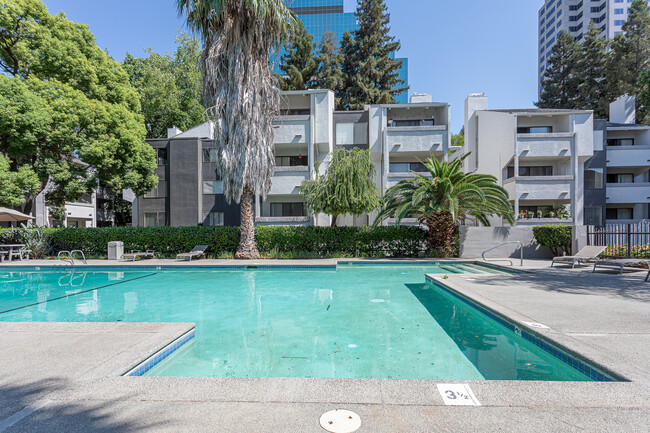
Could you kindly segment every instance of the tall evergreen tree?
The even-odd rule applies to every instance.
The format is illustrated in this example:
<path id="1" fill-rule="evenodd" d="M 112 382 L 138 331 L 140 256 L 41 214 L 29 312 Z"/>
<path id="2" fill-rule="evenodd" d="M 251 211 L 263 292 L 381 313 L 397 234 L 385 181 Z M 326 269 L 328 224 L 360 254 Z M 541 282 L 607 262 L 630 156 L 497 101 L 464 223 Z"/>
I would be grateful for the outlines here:
<path id="1" fill-rule="evenodd" d="M 641 89 L 638 99 L 641 105 L 644 109 L 641 115 L 637 116 L 637 122 L 639 123 L 650 124 L 650 69 L 642 74 L 640 81 Z"/>
<path id="2" fill-rule="evenodd" d="M 341 68 L 342 78 L 342 86 L 336 91 L 337 109 L 340 110 L 349 110 L 353 99 L 352 91 L 355 87 L 353 86 L 358 70 L 358 63 L 356 57 L 355 46 L 351 32 L 345 32 L 340 43 Z"/>
<path id="3" fill-rule="evenodd" d="M 605 39 L 600 36 L 601 31 L 597 27 L 595 23 L 591 22 L 589 26 L 589 30 L 581 46 L 580 56 L 576 64 L 576 72 L 579 89 L 576 106 L 582 109 L 589 109 L 594 110 L 597 116 L 602 118 L 607 116 L 608 105 L 605 98 L 605 83 L 607 52 L 607 43 Z"/>
<path id="4" fill-rule="evenodd" d="M 336 43 L 336 37 L 334 33 L 330 32 L 325 32 L 321 40 L 316 58 L 318 68 L 315 73 L 312 85 L 314 88 L 329 89 L 338 93 L 343 85 L 343 74 L 341 70 L 342 59 Z"/>
<path id="5" fill-rule="evenodd" d="M 359 0 L 356 13 L 359 27 L 354 33 L 354 57 L 357 63 L 355 74 L 351 80 L 350 99 L 348 103 L 350 109 L 360 109 L 366 104 L 390 103 L 394 102 L 397 95 L 407 90 L 407 87 L 398 87 L 405 82 L 399 78 L 399 71 L 402 66 L 402 61 L 395 59 L 393 54 L 400 49 L 401 44 L 394 37 L 389 35 L 390 29 L 390 16 L 387 10 L 384 0 Z"/>
<path id="6" fill-rule="evenodd" d="M 282 56 L 280 68 L 285 74 L 285 76 L 277 76 L 281 90 L 304 90 L 313 86 L 312 80 L 317 69 L 318 65 L 314 56 L 313 49 L 313 36 L 306 29 L 303 23 L 299 21 L 296 27 L 292 33 L 288 42 L 285 46 L 286 53 Z"/>
<path id="7" fill-rule="evenodd" d="M 565 31 L 561 31 L 558 37 L 556 44 L 553 48 L 548 67 L 545 72 L 542 84 L 542 90 L 540 93 L 540 100 L 535 104 L 540 108 L 561 108 L 570 109 L 577 108 L 579 93 L 578 87 L 577 66 L 580 47 L 571 34 Z"/>
<path id="8" fill-rule="evenodd" d="M 640 103 L 638 96 L 641 91 L 640 79 L 643 73 L 650 68 L 650 10 L 646 0 L 634 0 L 631 6 L 628 19 L 622 28 L 624 33 L 617 35 L 612 42 L 612 53 L 608 62 L 607 75 L 608 87 L 607 92 L 608 100 L 611 101 L 624 94 L 637 96 L 637 106 L 639 119 L 643 117 L 644 108 Z"/>

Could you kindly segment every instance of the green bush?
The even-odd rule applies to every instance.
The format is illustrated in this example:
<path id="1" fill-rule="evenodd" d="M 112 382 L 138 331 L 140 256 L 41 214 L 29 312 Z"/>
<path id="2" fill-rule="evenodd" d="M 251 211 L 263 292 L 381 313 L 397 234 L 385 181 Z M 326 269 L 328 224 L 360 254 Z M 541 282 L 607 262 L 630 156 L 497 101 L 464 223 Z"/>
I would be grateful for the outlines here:
<path id="1" fill-rule="evenodd" d="M 352 257 L 416 257 L 426 249 L 426 233 L 422 228 L 412 226 L 362 227 L 316 227 L 258 226 L 255 231 L 258 247 L 263 256 L 290 257 L 298 252 L 302 255 L 311 255 L 315 257 L 331 257 L 335 256 Z M 179 253 L 190 251 L 195 245 L 209 245 L 208 254 L 213 257 L 226 257 L 236 250 L 239 240 L 239 227 L 198 227 L 128 227 L 47 229 L 53 254 L 63 250 L 83 250 L 88 257 L 104 257 L 107 253 L 107 244 L 111 241 L 123 241 L 125 253 L 134 250 L 154 250 L 166 257 L 172 257 Z M 0 238 L 6 233 L 0 231 Z"/>
<path id="2" fill-rule="evenodd" d="M 550 247 L 553 252 L 556 256 L 560 255 L 560 248 L 565 254 L 569 254 L 572 242 L 572 226 L 564 225 L 543 225 L 533 227 L 534 236 L 538 244 Z"/>

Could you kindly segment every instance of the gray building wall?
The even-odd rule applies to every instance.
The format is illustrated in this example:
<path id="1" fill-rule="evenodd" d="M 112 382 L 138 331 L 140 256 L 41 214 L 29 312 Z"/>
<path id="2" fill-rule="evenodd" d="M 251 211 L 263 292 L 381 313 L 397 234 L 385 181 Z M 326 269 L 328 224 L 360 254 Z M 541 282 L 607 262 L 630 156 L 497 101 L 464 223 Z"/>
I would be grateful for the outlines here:
<path id="1" fill-rule="evenodd" d="M 602 210 L 602 222 L 604 223 L 606 219 L 606 194 L 607 158 L 606 136 L 607 136 L 607 120 L 598 119 L 594 121 L 594 140 L 599 140 L 599 143 L 594 142 L 594 156 L 585 162 L 585 172 L 589 169 L 599 169 L 603 171 L 603 187 L 599 189 L 587 189 L 585 186 L 584 195 L 584 204 L 585 208 L 590 207 L 600 207 Z M 582 224 L 587 224 L 590 222 L 586 220 L 587 213 L 585 210 L 585 220 Z M 577 222 L 579 225 L 582 222 Z"/>

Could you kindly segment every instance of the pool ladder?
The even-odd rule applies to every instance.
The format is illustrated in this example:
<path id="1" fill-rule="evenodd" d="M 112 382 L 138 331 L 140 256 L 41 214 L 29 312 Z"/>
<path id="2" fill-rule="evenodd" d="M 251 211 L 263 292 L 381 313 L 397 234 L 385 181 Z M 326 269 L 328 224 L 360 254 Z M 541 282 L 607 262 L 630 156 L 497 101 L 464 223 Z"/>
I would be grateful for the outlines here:
<path id="1" fill-rule="evenodd" d="M 64 250 L 65 251 L 60 251 L 57 256 L 58 261 L 62 261 L 69 262 L 73 267 L 74 265 L 74 256 L 73 258 L 74 253 L 78 253 L 81 255 L 81 259 L 84 264 L 87 264 L 87 259 L 86 261 L 85 254 L 80 250 L 74 250 L 70 251 Z M 68 258 L 63 257 L 67 254 Z"/>
<path id="2" fill-rule="evenodd" d="M 508 261 L 510 264 L 510 266 L 514 266 L 513 262 L 511 260 L 507 259 L 496 259 L 488 260 L 485 256 L 486 253 L 493 250 L 509 244 L 517 244 L 519 245 L 520 255 L 520 266 L 524 267 L 523 266 L 523 244 L 519 241 L 508 241 L 510 242 L 505 242 L 501 244 L 486 250 L 482 253 L 482 259 L 487 262 L 492 261 Z"/>

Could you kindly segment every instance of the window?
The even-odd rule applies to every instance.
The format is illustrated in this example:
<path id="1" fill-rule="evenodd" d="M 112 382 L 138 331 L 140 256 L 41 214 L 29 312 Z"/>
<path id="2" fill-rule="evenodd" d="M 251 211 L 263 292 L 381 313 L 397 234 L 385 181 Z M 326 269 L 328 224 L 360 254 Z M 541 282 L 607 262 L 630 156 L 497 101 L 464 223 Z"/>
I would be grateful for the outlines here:
<path id="1" fill-rule="evenodd" d="M 167 197 L 168 193 L 168 188 L 167 181 L 163 180 L 159 180 L 157 187 L 153 189 L 149 192 L 144 195 L 144 198 L 162 198 Z"/>
<path id="2" fill-rule="evenodd" d="M 607 183 L 634 183 L 634 174 L 629 174 L 625 173 L 627 174 L 607 174 Z"/>
<path id="3" fill-rule="evenodd" d="M 165 222 L 166 216 L 165 212 L 144 212 L 144 226 L 146 227 L 165 226 Z"/>
<path id="4" fill-rule="evenodd" d="M 214 148 L 204 148 L 203 151 L 203 162 L 210 163 L 214 163 L 218 162 L 219 158 L 219 154 L 218 149 Z"/>
<path id="5" fill-rule="evenodd" d="M 280 110 L 280 115 L 286 116 L 299 115 L 310 115 L 311 113 L 310 109 L 308 108 L 303 109 L 299 108 L 294 108 L 290 109 L 284 109 Z"/>
<path id="6" fill-rule="evenodd" d="M 403 163 L 389 163 L 389 172 L 394 173 L 408 173 L 412 171 L 419 173 L 429 173 L 426 167 L 423 163 L 415 162 L 407 162 Z"/>
<path id="7" fill-rule="evenodd" d="M 354 123 L 336 123 L 336 145 L 354 145 Z"/>
<path id="8" fill-rule="evenodd" d="M 546 133 L 550 133 L 554 132 L 552 126 L 533 126 L 531 127 L 518 127 L 517 129 L 517 133 L 520 134 L 534 134 Z"/>
<path id="9" fill-rule="evenodd" d="M 607 208 L 606 211 L 606 218 L 609 220 L 628 220 L 633 219 L 633 208 Z"/>
<path id="10" fill-rule="evenodd" d="M 270 207 L 271 209 L 271 217 L 302 217 L 306 216 L 304 204 L 300 202 L 294 203 L 271 203 Z"/>
<path id="11" fill-rule="evenodd" d="M 157 165 L 162 166 L 167 164 L 168 160 L 168 153 L 166 148 L 158 148 L 157 150 L 156 148 L 157 160 Z"/>
<path id="12" fill-rule="evenodd" d="M 223 181 L 203 181 L 203 194 L 210 195 L 223 194 L 224 188 Z"/>
<path id="13" fill-rule="evenodd" d="M 602 226 L 602 207 L 585 207 L 585 212 L 584 221 L 585 225 Z"/>
<path id="14" fill-rule="evenodd" d="M 614 14 L 618 15 L 623 14 L 624 14 L 624 8 L 617 8 L 615 9 L 614 10 Z"/>
<path id="15" fill-rule="evenodd" d="M 607 145 L 610 146 L 634 146 L 634 138 L 616 138 L 614 139 L 608 139 L 607 141 Z"/>
<path id="16" fill-rule="evenodd" d="M 300 155 L 296 156 L 275 156 L 275 165 L 279 167 L 302 166 L 308 166 L 308 160 L 307 156 Z"/>
<path id="17" fill-rule="evenodd" d="M 614 25 L 618 26 L 622 26 L 625 22 L 624 20 L 615 20 L 614 23 Z"/>
<path id="18" fill-rule="evenodd" d="M 553 166 L 520 166 L 518 176 L 523 176 L 527 177 L 536 176 L 553 176 Z M 514 166 L 507 167 L 507 178 L 510 178 L 514 177 Z"/>
<path id="19" fill-rule="evenodd" d="M 598 189 L 602 189 L 604 185 L 603 184 L 603 177 L 604 169 L 600 168 L 595 169 L 585 169 L 585 189 L 591 190 Z"/>
<path id="20" fill-rule="evenodd" d="M 205 214 L 204 215 L 204 220 L 203 225 L 206 226 L 223 226 L 224 224 L 224 213 L 222 212 L 210 212 Z"/>

